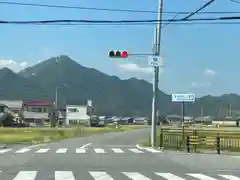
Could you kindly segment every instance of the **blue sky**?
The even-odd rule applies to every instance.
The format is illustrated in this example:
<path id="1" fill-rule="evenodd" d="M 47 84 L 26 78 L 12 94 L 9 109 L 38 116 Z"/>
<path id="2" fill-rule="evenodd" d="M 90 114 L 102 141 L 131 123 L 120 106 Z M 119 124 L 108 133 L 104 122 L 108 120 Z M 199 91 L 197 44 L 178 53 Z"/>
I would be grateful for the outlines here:
<path id="1" fill-rule="evenodd" d="M 73 59 L 85 66 L 95 68 L 110 75 L 116 75 L 122 78 L 127 78 L 134 77 L 141 78 L 151 81 L 152 75 L 147 64 L 147 57 L 132 57 L 128 59 L 110 59 L 107 57 L 108 51 L 114 49 L 127 50 L 131 53 L 151 53 L 154 30 L 154 25 L 142 26 L 74 26 L 69 27 L 63 26 L 29 26 L 1 25 L 0 59 L 5 60 L 10 60 L 17 63 L 12 63 L 11 67 L 16 71 L 22 67 L 35 64 L 39 61 L 61 54 L 69 55 Z M 236 78 L 240 75 L 239 66 L 239 50 L 240 44 L 238 32 L 239 30 L 239 25 L 196 25 L 192 26 L 176 25 L 170 25 L 163 29 L 162 40 L 162 48 L 161 53 L 164 58 L 165 67 L 160 79 L 160 88 L 169 93 L 195 93 L 198 97 L 206 94 L 219 95 L 225 93 L 240 93 L 239 86 Z M 13 6 L 0 4 L 1 20 L 31 20 L 64 19 L 117 20 L 131 20 L 156 19 L 156 14 L 152 13 L 137 13 L 81 10 L 67 9 L 43 8 L 20 6 Z M 80 6 L 104 8 L 155 10 L 157 9 L 157 0 L 140 1 L 138 0 L 106 0 L 96 1 L 83 0 L 79 1 L 73 0 L 68 1 L 58 0 L 32 0 L 26 1 L 22 0 L 17 2 L 36 3 L 58 5 Z M 166 0 L 164 6 L 164 11 L 194 11 L 207 1 L 202 0 L 184 0 L 180 1 L 172 0 Z M 204 11 L 238 11 L 240 6 L 227 0 L 218 0 Z M 175 15 L 165 15 L 163 19 L 168 19 Z M 194 17 L 203 17 L 203 15 L 197 15 Z"/>

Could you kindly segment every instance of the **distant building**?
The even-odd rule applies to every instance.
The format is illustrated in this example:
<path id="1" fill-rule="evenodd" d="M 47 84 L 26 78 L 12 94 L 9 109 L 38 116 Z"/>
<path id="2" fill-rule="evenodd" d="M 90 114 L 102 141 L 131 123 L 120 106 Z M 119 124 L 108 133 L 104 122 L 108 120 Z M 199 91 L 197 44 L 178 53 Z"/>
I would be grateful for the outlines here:
<path id="1" fill-rule="evenodd" d="M 32 112 L 41 113 L 47 113 L 51 112 L 54 106 L 54 105 L 53 101 L 45 100 L 31 100 L 27 101 L 24 101 L 23 104 L 24 111 Z"/>
<path id="2" fill-rule="evenodd" d="M 6 105 L 9 109 L 15 113 L 19 113 L 18 114 L 22 112 L 23 108 L 23 101 L 21 100 L 0 100 L 0 104 L 2 104 Z"/>
<path id="3" fill-rule="evenodd" d="M 67 125 L 72 124 L 76 124 L 83 123 L 83 124 L 91 122 L 90 121 L 90 116 L 88 114 L 87 106 L 83 105 L 66 105 L 66 119 L 65 124 Z"/>

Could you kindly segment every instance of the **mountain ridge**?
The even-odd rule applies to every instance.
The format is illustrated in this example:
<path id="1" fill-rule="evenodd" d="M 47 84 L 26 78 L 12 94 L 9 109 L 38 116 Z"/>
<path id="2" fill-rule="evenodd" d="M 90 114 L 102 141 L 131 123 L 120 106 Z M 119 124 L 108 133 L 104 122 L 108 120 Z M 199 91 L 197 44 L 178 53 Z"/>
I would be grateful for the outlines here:
<path id="1" fill-rule="evenodd" d="M 111 76 L 92 68 L 88 68 L 81 65 L 66 55 L 61 55 L 60 58 L 53 57 L 47 60 L 33 66 L 25 69 L 15 75 L 19 76 L 24 83 L 30 83 L 29 85 L 39 93 L 39 96 L 43 96 L 54 99 L 55 90 L 57 86 L 65 84 L 67 87 L 59 89 L 59 102 L 63 103 L 85 104 L 87 100 L 91 99 L 96 108 L 97 114 L 102 115 L 137 116 L 147 115 L 151 117 L 152 91 L 152 84 L 142 79 L 133 78 L 121 80 L 118 76 Z M 192 115 L 196 116 L 200 115 L 201 108 L 204 107 L 204 115 L 219 115 L 219 111 L 221 111 L 223 115 L 226 115 L 228 110 L 228 104 L 232 104 L 233 111 L 238 113 L 238 109 L 240 109 L 240 96 L 233 93 L 217 96 L 207 95 L 196 99 L 196 103 L 186 103 L 185 107 L 186 115 Z M 171 95 L 159 90 L 159 95 L 157 107 L 159 108 L 161 114 L 181 114 L 181 103 L 171 103 Z M 13 88 L 17 90 L 22 91 L 21 84 Z M 24 98 L 34 98 L 34 94 L 29 97 L 25 93 Z M 21 98 L 17 92 L 18 95 L 14 94 L 15 97 Z M 0 71 L 0 84 L 1 82 L 1 69 Z M 4 77 L 6 82 L 8 78 Z M 6 93 L 4 96 L 9 97 Z M 9 71 L 5 69 L 4 71 Z"/>

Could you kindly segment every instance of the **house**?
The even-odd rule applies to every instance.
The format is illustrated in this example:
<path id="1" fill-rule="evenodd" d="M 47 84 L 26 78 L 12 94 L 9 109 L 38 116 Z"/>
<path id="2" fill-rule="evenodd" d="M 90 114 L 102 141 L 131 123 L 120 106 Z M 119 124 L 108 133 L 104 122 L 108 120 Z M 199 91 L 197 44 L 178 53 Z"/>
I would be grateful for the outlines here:
<path id="1" fill-rule="evenodd" d="M 47 113 L 51 112 L 54 106 L 54 105 L 53 101 L 45 100 L 27 100 L 29 101 L 24 101 L 23 103 L 23 107 L 24 111 L 32 112 L 41 113 Z"/>
<path id="2" fill-rule="evenodd" d="M 147 118 L 145 117 L 137 117 L 133 119 L 133 123 L 135 124 L 142 125 L 147 124 Z"/>
<path id="3" fill-rule="evenodd" d="M 45 100 L 29 100 L 27 101 L 23 101 L 23 114 L 25 121 L 30 122 L 28 123 L 33 123 L 37 126 L 43 126 L 45 122 L 49 123 L 50 118 L 49 117 L 49 113 L 53 111 L 54 107 L 53 101 Z"/>
<path id="4" fill-rule="evenodd" d="M 66 125 L 73 124 L 85 124 L 90 122 L 90 116 L 88 114 L 88 110 L 87 106 L 83 105 L 66 105 L 66 118 L 65 123 Z"/>
<path id="5" fill-rule="evenodd" d="M 19 114 L 21 114 L 23 109 L 23 101 L 21 100 L 0 100 L 0 104 L 4 104 L 5 105 L 13 112 Z"/>

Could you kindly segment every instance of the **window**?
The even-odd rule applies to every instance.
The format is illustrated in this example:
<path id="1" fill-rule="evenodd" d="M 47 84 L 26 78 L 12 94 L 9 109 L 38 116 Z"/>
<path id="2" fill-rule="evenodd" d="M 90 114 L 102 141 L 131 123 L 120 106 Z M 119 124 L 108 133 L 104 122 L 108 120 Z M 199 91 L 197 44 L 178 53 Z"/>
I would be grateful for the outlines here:
<path id="1" fill-rule="evenodd" d="M 47 109 L 48 108 L 43 108 L 43 112 L 48 112 Z"/>
<path id="2" fill-rule="evenodd" d="M 68 108 L 68 112 L 79 112 L 77 108 Z"/>
<path id="3" fill-rule="evenodd" d="M 31 110 L 32 108 L 32 112 L 42 112 L 42 108 L 40 108 L 32 107 Z"/>

